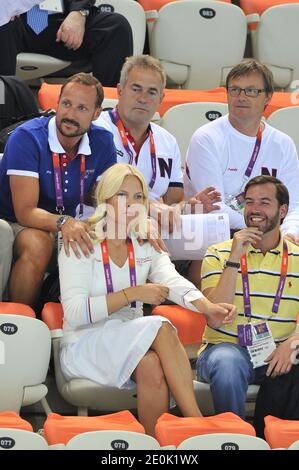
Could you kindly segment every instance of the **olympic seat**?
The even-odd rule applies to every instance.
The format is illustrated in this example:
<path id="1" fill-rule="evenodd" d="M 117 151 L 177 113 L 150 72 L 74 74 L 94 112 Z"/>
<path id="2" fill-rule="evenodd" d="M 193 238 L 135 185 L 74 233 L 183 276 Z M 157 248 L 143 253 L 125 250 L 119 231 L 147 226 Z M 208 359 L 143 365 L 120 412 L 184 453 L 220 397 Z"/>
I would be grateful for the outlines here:
<path id="1" fill-rule="evenodd" d="M 189 359 L 194 359 L 197 357 L 197 353 L 201 344 L 206 322 L 204 315 L 184 308 L 176 305 L 161 305 L 154 308 L 152 312 L 153 315 L 160 315 L 166 318 L 177 328 L 178 336 L 186 351 Z M 204 415 L 214 415 L 215 413 L 212 396 L 210 389 L 210 385 L 204 382 L 194 380 L 193 382 L 194 390 L 199 407 Z M 252 404 L 255 403 L 256 397 L 259 389 L 259 385 L 249 385 L 247 393 L 246 404 L 248 414 L 252 414 Z"/>
<path id="2" fill-rule="evenodd" d="M 244 55 L 247 33 L 247 26 L 245 14 L 240 8 L 232 4 L 211 0 L 202 1 L 192 0 L 185 0 L 166 4 L 158 11 L 148 11 L 147 15 L 150 50 L 151 55 L 160 59 L 167 75 L 168 85 L 190 89 L 204 89 L 216 87 L 224 84 L 227 75 L 231 68 L 242 60 Z"/>
<path id="3" fill-rule="evenodd" d="M 257 27 L 252 41 L 253 45 L 253 56 L 260 61 L 266 64 L 273 73 L 274 81 L 276 87 L 288 91 L 295 89 L 297 84 L 291 83 L 299 79 L 299 61 L 297 52 L 299 47 L 299 33 L 298 29 L 299 13 L 299 3 L 288 3 L 286 4 L 274 6 L 264 11 L 262 15 L 255 14 L 251 15 L 248 19 L 249 24 L 256 23 Z"/>
<path id="4" fill-rule="evenodd" d="M 105 13 L 109 12 L 113 13 L 113 12 L 121 14 L 128 20 L 132 29 L 133 41 L 133 55 L 139 55 L 143 53 L 146 31 L 146 18 L 144 10 L 141 5 L 137 2 L 133 0 L 107 0 L 106 2 L 102 0 L 96 0 L 95 4 L 101 12 Z"/>
<path id="5" fill-rule="evenodd" d="M 264 418 L 265 424 L 264 432 L 265 438 L 268 443 L 272 449 L 279 448 L 290 448 L 293 444 L 293 450 L 296 447 L 295 442 L 299 440 L 299 420 L 290 420 L 282 419 L 269 415 Z"/>
<path id="6" fill-rule="evenodd" d="M 252 425 L 246 422 L 233 413 L 228 412 L 212 416 L 206 417 L 179 417 L 166 413 L 162 414 L 158 419 L 155 428 L 155 434 L 157 439 L 161 446 L 174 445 L 177 447 L 184 441 L 192 437 L 208 434 L 227 433 L 235 433 L 240 435 L 255 436 L 256 434 Z"/>
<path id="7" fill-rule="evenodd" d="M 172 1 L 178 1 L 176 0 L 139 0 L 137 1 L 141 4 L 145 11 L 151 10 L 155 10 L 159 11 L 163 6 L 171 2 Z M 231 3 L 231 0 L 219 0 L 217 1 L 222 1 L 226 3 Z"/>
<path id="8" fill-rule="evenodd" d="M 58 59 L 48 55 L 22 52 L 18 54 L 17 59 L 16 75 L 25 80 L 30 80 L 42 77 L 66 77 L 80 71 L 91 72 L 92 68 L 88 60 L 81 60 L 72 62 Z M 109 0 L 105 3 L 101 0 L 97 0 L 95 4 L 101 12 L 119 13 L 126 17 L 132 28 L 133 40 L 133 54 L 141 54 L 144 47 L 146 28 L 146 19 L 144 10 L 138 3 L 132 0 Z"/>
<path id="9" fill-rule="evenodd" d="M 257 437 L 244 435 L 236 433 L 228 433 L 207 434 L 193 437 L 183 440 L 177 448 L 177 450 L 221 450 L 228 451 L 237 450 L 235 451 L 244 450 L 271 450 L 266 441 Z"/>
<path id="10" fill-rule="evenodd" d="M 273 6 L 279 5 L 287 3 L 299 3 L 295 0 L 239 0 L 239 2 L 240 6 L 246 15 L 256 14 L 261 15 L 264 11 Z M 249 29 L 255 29 L 256 25 L 252 25 Z"/>
<path id="11" fill-rule="evenodd" d="M 0 412 L 0 450 L 47 450 L 48 446 L 45 440 L 39 435 L 34 433 L 31 424 L 27 421 L 23 419 L 15 412 Z"/>
<path id="12" fill-rule="evenodd" d="M 228 107 L 226 103 L 210 102 L 198 102 L 196 103 L 187 103 L 171 107 L 171 108 L 167 110 L 162 119 L 160 124 L 163 127 L 176 137 L 181 153 L 182 167 L 184 167 L 186 154 L 190 140 L 194 132 L 200 127 L 228 113 Z"/>
<path id="13" fill-rule="evenodd" d="M 47 373 L 50 359 L 51 343 L 51 339 L 49 330 L 43 322 L 35 318 L 35 313 L 29 306 L 16 303 L 4 302 L 0 302 L 0 411 L 4 411 L 9 410 L 18 412 L 22 406 L 30 405 L 39 402 L 40 400 L 45 410 L 47 410 L 45 397 L 48 390 L 44 383 Z"/>
<path id="14" fill-rule="evenodd" d="M 282 108 L 271 114 L 267 119 L 268 124 L 280 130 L 290 136 L 293 140 L 296 146 L 298 155 L 299 155 L 299 106 L 292 106 L 294 107 Z"/>
<path id="15" fill-rule="evenodd" d="M 42 313 L 42 319 L 48 326 L 51 332 L 52 340 L 52 345 L 54 358 L 55 378 L 58 390 L 64 399 L 69 403 L 77 407 L 79 415 L 83 416 L 88 414 L 88 409 L 92 409 L 100 411 L 117 411 L 129 409 L 136 409 L 137 405 L 136 396 L 136 388 L 128 390 L 111 387 L 102 386 L 90 380 L 84 379 L 72 379 L 68 381 L 64 376 L 61 369 L 60 360 L 60 349 L 62 334 L 63 310 L 60 303 L 48 302 L 44 307 Z"/>
<path id="16" fill-rule="evenodd" d="M 48 443 L 53 448 L 57 445 L 59 449 L 72 450 L 86 449 L 91 450 L 130 450 L 153 449 L 160 449 L 159 443 L 153 438 L 146 435 L 143 427 L 129 411 L 125 410 L 120 412 L 102 416 L 85 417 L 63 416 L 53 413 L 48 416 L 44 424 L 44 433 Z"/>

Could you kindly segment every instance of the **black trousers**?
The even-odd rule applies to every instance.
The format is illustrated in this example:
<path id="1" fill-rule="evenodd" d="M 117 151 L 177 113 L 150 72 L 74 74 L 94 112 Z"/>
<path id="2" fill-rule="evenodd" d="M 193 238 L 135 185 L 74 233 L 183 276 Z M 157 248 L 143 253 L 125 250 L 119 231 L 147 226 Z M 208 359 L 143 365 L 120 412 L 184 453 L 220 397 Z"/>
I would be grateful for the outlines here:
<path id="1" fill-rule="evenodd" d="M 299 365 L 297 364 L 292 367 L 291 371 L 287 374 L 282 375 L 275 378 L 266 377 L 261 385 L 257 398 L 256 403 L 254 422 L 254 426 L 258 437 L 264 438 L 264 419 L 268 414 L 282 419 L 293 420 L 299 420 Z"/>
<path id="2" fill-rule="evenodd" d="M 0 42 L 1 46 L 0 59 L 0 75 L 15 75 L 16 65 L 16 57 L 19 52 L 31 52 L 49 55 L 64 60 L 74 61 L 86 59 L 91 62 L 93 75 L 105 86 L 114 86 L 119 82 L 120 71 L 125 59 L 133 53 L 133 43 L 131 27 L 126 19 L 122 15 L 115 13 L 100 13 L 95 7 L 86 20 L 84 40 L 80 48 L 75 51 L 67 49 L 62 42 L 56 42 L 56 34 L 65 17 L 61 14 L 49 15 L 48 27 L 37 36 L 26 23 L 26 14 L 4 26 L 0 27 Z"/>

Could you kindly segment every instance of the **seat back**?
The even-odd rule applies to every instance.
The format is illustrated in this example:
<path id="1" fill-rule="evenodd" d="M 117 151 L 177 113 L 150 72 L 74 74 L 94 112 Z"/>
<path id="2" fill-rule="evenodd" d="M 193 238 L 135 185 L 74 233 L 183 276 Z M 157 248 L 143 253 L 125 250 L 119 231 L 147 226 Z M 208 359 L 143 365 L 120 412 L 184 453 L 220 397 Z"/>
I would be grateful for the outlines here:
<path id="1" fill-rule="evenodd" d="M 189 438 L 183 441 L 177 448 L 179 450 L 222 450 L 226 451 L 241 450 L 271 450 L 267 442 L 262 439 L 253 436 L 249 436 L 235 433 L 218 433 L 216 434 L 208 434 Z"/>
<path id="2" fill-rule="evenodd" d="M 133 0 L 108 0 L 104 2 L 101 0 L 96 0 L 95 6 L 97 6 L 100 11 L 104 13 L 113 12 L 121 14 L 127 19 L 130 24 L 132 30 L 133 40 L 133 55 L 138 55 L 143 53 L 144 45 L 145 41 L 146 25 L 146 19 L 144 10 L 140 4 Z"/>
<path id="3" fill-rule="evenodd" d="M 157 440 L 150 436 L 136 432 L 112 430 L 106 431 L 96 431 L 79 434 L 69 441 L 66 447 L 67 450 L 118 450 L 122 451 L 127 450 L 159 450 L 160 446 Z"/>
<path id="4" fill-rule="evenodd" d="M 280 130 L 290 136 L 293 140 L 296 146 L 297 152 L 299 156 L 299 106 L 293 106 L 295 107 L 282 108 L 272 113 L 267 119 L 268 124 Z"/>
<path id="5" fill-rule="evenodd" d="M 161 121 L 161 125 L 172 134 L 176 137 L 180 149 L 183 168 L 185 164 L 185 157 L 190 140 L 194 132 L 201 126 L 214 120 L 223 115 L 227 114 L 228 108 L 227 104 L 212 102 L 200 102 L 196 103 L 188 103 L 174 106 L 166 111 Z"/>
<path id="6" fill-rule="evenodd" d="M 256 31 L 256 58 L 266 64 L 273 73 L 275 85 L 280 88 L 292 90 L 292 81 L 299 79 L 299 59 L 298 55 L 299 43 L 299 32 L 298 28 L 299 14 L 299 3 L 289 4 L 275 6 L 266 10 L 262 15 Z"/>
<path id="7" fill-rule="evenodd" d="M 19 429 L 5 428 L 0 428 L 0 450 L 48 450 L 48 445 L 43 437 L 31 431 L 23 430 Z"/>
<path id="8" fill-rule="evenodd" d="M 17 314 L 12 314 L 2 313 L 0 308 L 0 410 L 12 410 L 19 412 L 25 392 L 25 388 L 41 384 L 45 381 L 49 364 L 51 345 L 50 333 L 47 327 L 42 321 Z"/>
<path id="9" fill-rule="evenodd" d="M 206 320 L 204 315 L 192 311 L 177 305 L 158 305 L 152 311 L 152 315 L 160 315 L 166 318 L 176 327 L 178 336 L 185 349 L 189 359 L 193 359 L 197 357 L 197 353 L 201 343 L 203 334 L 206 324 Z"/>
<path id="10" fill-rule="evenodd" d="M 159 10 L 165 5 L 169 3 L 178 0 L 139 0 L 137 1 L 141 4 L 145 11 L 152 10 Z M 217 1 L 222 1 L 227 3 L 231 3 L 231 0 L 219 0 Z"/>
<path id="11" fill-rule="evenodd" d="M 241 61 L 244 55 L 247 33 L 247 25 L 244 12 L 237 5 L 211 0 L 186 0 L 166 4 L 157 14 L 157 20 L 149 27 L 150 54 L 160 59 L 166 71 L 169 84 L 177 85 L 190 89 L 204 89 L 216 87 L 225 83 L 226 76 L 232 67 Z"/>
<path id="12" fill-rule="evenodd" d="M 67 380 L 63 374 L 60 362 L 60 354 L 62 331 L 63 312 L 61 304 L 50 302 L 44 305 L 42 313 L 43 320 L 48 326 L 52 333 L 52 341 L 54 358 L 55 376 L 57 387 L 60 393 L 65 400 L 78 408 L 78 414 L 87 414 L 88 408 L 103 411 L 117 411 L 129 409 L 136 409 L 137 405 L 136 396 L 136 388 L 130 389 L 120 389 L 113 387 L 108 387 L 102 386 L 90 380 L 78 378 Z"/>

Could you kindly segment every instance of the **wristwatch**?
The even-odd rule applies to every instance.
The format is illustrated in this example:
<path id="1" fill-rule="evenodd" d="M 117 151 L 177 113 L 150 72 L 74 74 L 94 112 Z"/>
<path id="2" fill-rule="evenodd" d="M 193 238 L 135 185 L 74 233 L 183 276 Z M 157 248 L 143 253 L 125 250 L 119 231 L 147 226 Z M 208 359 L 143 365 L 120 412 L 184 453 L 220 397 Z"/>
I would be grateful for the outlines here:
<path id="1" fill-rule="evenodd" d="M 238 269 L 240 268 L 240 264 L 239 262 L 235 262 L 227 260 L 225 260 L 224 265 L 224 269 L 228 267 L 230 267 Z"/>
<path id="2" fill-rule="evenodd" d="M 86 18 L 89 14 L 90 13 L 89 10 L 85 9 L 80 9 L 82 10 L 78 10 L 81 15 Z"/>
<path id="3" fill-rule="evenodd" d="M 62 216 L 58 218 L 56 222 L 57 230 L 60 231 L 62 227 L 71 216 L 67 215 L 62 215 Z"/>

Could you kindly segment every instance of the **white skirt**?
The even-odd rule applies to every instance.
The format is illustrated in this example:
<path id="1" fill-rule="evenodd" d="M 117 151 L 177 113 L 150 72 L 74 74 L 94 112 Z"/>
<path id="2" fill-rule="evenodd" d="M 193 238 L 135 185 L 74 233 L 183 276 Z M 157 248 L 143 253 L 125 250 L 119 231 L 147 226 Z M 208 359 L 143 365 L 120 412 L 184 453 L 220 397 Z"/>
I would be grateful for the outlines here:
<path id="1" fill-rule="evenodd" d="M 106 386 L 129 389 L 134 387 L 135 383 L 130 378 L 137 365 L 147 352 L 155 339 L 163 321 L 170 321 L 161 316 L 146 316 L 123 322 L 121 319 L 109 320 L 102 325 L 88 332 L 75 343 L 63 345 L 60 356 L 62 371 L 65 376 L 68 380 L 75 378 L 82 378 L 89 379 L 101 385 Z"/>

